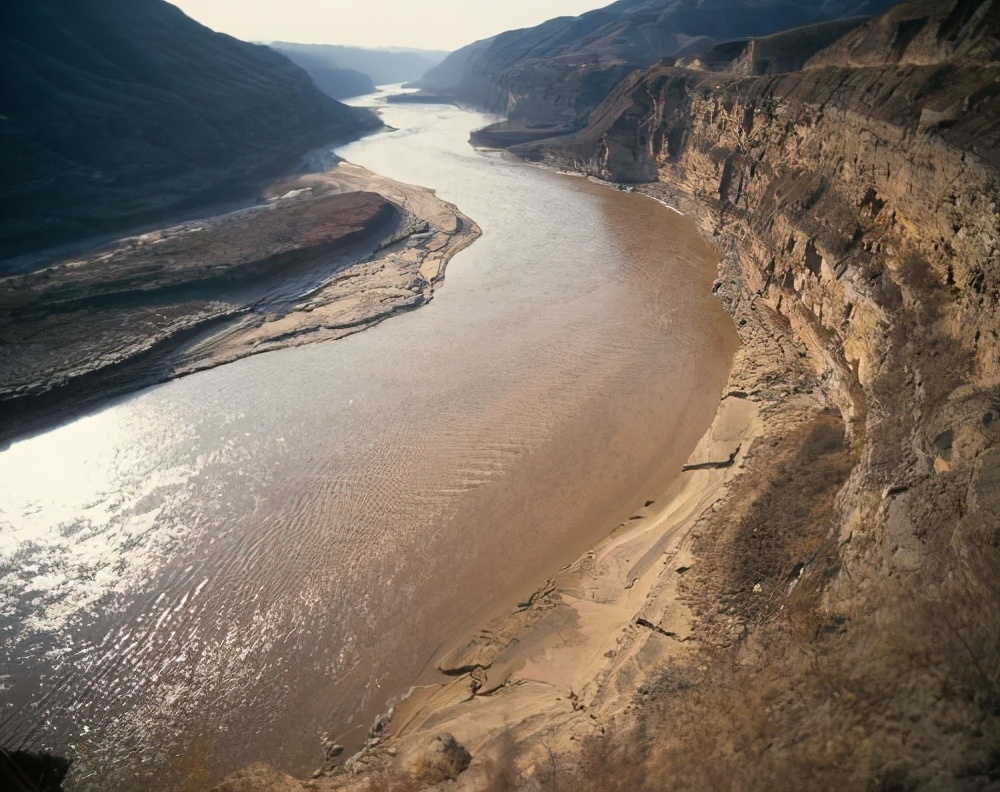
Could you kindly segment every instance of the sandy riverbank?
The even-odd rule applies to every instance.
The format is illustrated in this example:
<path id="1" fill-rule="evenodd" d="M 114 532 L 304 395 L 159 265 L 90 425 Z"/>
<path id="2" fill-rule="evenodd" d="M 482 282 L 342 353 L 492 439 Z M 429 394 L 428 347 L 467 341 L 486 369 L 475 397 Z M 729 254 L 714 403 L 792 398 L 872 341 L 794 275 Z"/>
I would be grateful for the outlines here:
<path id="1" fill-rule="evenodd" d="M 680 474 L 657 499 L 644 505 L 592 549 L 553 576 L 544 587 L 464 643 L 446 652 L 437 664 L 443 672 L 458 675 L 446 686 L 417 690 L 396 708 L 388 742 L 400 741 L 402 751 L 418 751 L 441 731 L 449 731 L 476 756 L 510 730 L 516 742 L 538 746 L 534 761 L 543 761 L 547 750 L 559 752 L 572 748 L 571 743 L 602 730 L 629 709 L 644 674 L 682 650 L 691 633 L 692 616 L 678 597 L 677 583 L 691 568 L 687 537 L 701 516 L 725 496 L 728 485 L 741 469 L 746 449 L 760 430 L 756 406 L 744 398 L 728 397 L 721 400 L 715 420 L 691 456 L 688 464 L 720 463 Z"/>
<path id="2" fill-rule="evenodd" d="M 695 619 L 678 588 L 693 572 L 692 535 L 725 501 L 754 443 L 765 431 L 756 397 L 747 395 L 766 367 L 754 359 L 757 343 L 740 348 L 713 421 L 682 469 L 655 498 L 637 505 L 631 517 L 608 532 L 608 537 L 556 573 L 524 602 L 510 604 L 508 612 L 441 649 L 436 667 L 450 678 L 440 684 L 417 688 L 396 703 L 387 721 L 376 722 L 368 748 L 352 757 L 335 756 L 312 781 L 297 781 L 262 764 L 240 771 L 215 788 L 216 792 L 285 789 L 364 789 L 383 772 L 406 775 L 438 735 L 449 732 L 472 754 L 472 762 L 455 789 L 478 789 L 487 781 L 493 757 L 508 740 L 518 746 L 521 770 L 546 764 L 552 754 L 570 753 L 581 741 L 628 721 L 638 689 L 672 657 L 688 652 Z"/>
<path id="3" fill-rule="evenodd" d="M 716 291 L 739 329 L 741 340 L 713 420 L 688 460 L 650 501 L 636 503 L 630 519 L 610 528 L 608 536 L 555 574 L 523 603 L 511 602 L 507 612 L 442 648 L 435 664 L 447 677 L 441 683 L 412 689 L 373 727 L 368 748 L 352 756 L 334 754 L 309 782 L 296 780 L 265 765 L 254 765 L 227 778 L 214 792 L 293 790 L 374 790 L 386 778 L 408 778 L 427 761 L 427 751 L 439 735 L 451 734 L 472 756 L 468 769 L 441 788 L 472 791 L 488 787 L 497 772 L 497 759 L 515 746 L 518 773 L 543 776 L 556 757 L 575 756 L 588 738 L 630 729 L 642 718 L 642 691 L 653 689 L 672 660 L 690 666 L 707 646 L 728 646 L 736 636 L 695 612 L 739 571 L 730 565 L 721 570 L 705 546 L 706 537 L 725 534 L 727 525 L 770 487 L 770 474 L 801 439 L 811 437 L 826 407 L 801 343 L 790 338 L 767 307 L 748 297 L 734 256 L 720 262 Z M 700 220 L 698 205 L 671 191 L 669 198 Z M 737 618 L 729 626 L 734 631 L 743 623 Z"/>
<path id="4" fill-rule="evenodd" d="M 400 184 L 345 162 L 331 169 L 275 184 L 256 206 L 127 238 L 89 254 L 32 273 L 0 279 L 0 400 L 6 416 L 0 431 L 0 441 L 44 426 L 109 397 L 261 352 L 345 336 L 430 300 L 451 257 L 481 233 L 475 223 L 428 190 Z"/>

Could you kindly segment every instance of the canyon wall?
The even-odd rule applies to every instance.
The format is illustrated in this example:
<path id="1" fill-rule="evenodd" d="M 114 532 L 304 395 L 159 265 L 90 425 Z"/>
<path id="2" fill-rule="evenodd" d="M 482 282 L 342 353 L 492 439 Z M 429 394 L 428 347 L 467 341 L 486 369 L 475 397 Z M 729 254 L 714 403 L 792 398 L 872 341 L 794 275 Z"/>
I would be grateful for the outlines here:
<path id="1" fill-rule="evenodd" d="M 697 615 L 702 646 L 729 647 L 738 677 L 761 690 L 797 689 L 810 714 L 787 701 L 756 702 L 781 729 L 765 749 L 760 725 L 733 755 L 769 749 L 787 771 L 798 760 L 808 778 L 826 763 L 867 751 L 864 777 L 900 789 L 980 789 L 996 776 L 1000 538 L 1000 252 L 997 227 L 1000 190 L 1000 13 L 988 2 L 909 2 L 853 31 L 790 73 L 752 76 L 737 68 L 720 72 L 659 66 L 630 76 L 595 110 L 587 128 L 574 136 L 515 147 L 518 154 L 635 187 L 690 212 L 726 254 L 715 289 L 735 318 L 744 344 L 731 380 L 735 396 L 756 402 L 766 421 L 731 496 L 692 533 L 697 568 L 680 589 Z M 863 788 L 861 771 L 843 767 L 825 779 Z M 684 733 L 684 714 L 672 713 L 673 743 Z M 763 664 L 764 646 L 784 659 Z M 816 679 L 832 680 L 825 692 L 815 691 Z M 728 722 L 711 739 L 726 742 Z"/>
<path id="2" fill-rule="evenodd" d="M 825 0 L 816 3 L 799 0 L 710 0 L 694 3 L 683 0 L 623 0 L 576 17 L 559 17 L 532 28 L 510 31 L 457 50 L 413 84 L 431 94 L 444 96 L 508 116 L 504 121 L 480 132 L 478 139 L 489 145 L 504 146 L 577 130 L 584 126 L 591 111 L 632 69 L 645 68 L 667 57 L 692 57 L 732 38 L 765 35 L 792 26 L 882 12 L 892 0 Z"/>
<path id="3" fill-rule="evenodd" d="M 742 342 L 712 428 L 671 489 L 662 513 L 652 500 L 600 544 L 439 663 L 454 679 L 400 703 L 389 726 L 377 721 L 364 752 L 318 769 L 314 788 L 260 767 L 234 777 L 216 789 L 538 789 L 639 792 L 784 789 L 968 792 L 1000 788 L 1000 329 L 996 316 L 1000 296 L 1000 16 L 994 2 L 918 0 L 850 29 L 831 44 L 829 25 L 722 48 L 692 69 L 661 65 L 626 76 L 574 134 L 515 146 L 519 156 L 644 192 L 691 215 L 723 253 L 714 290 L 733 317 Z M 472 752 L 449 764 L 435 758 L 452 734 Z M 561 615 L 555 639 L 538 626 Z"/>

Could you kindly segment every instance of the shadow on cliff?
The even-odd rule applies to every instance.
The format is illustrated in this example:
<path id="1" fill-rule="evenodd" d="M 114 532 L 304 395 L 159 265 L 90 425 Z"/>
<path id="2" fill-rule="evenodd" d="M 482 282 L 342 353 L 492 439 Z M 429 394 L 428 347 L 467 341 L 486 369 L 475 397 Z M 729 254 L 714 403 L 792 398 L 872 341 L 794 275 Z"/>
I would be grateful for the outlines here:
<path id="1" fill-rule="evenodd" d="M 0 747 L 0 787 L 10 792 L 62 792 L 64 780 L 72 763 L 69 759 L 45 753 L 37 753 L 25 751 L 11 751 Z"/>

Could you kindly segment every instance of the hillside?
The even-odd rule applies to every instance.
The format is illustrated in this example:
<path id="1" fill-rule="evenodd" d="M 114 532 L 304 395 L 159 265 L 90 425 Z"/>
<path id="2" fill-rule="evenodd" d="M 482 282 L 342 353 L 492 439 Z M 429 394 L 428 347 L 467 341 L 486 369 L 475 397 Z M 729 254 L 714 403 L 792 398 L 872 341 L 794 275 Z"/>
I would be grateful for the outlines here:
<path id="1" fill-rule="evenodd" d="M 0 259 L 145 223 L 192 208 L 243 196 L 291 166 L 305 151 L 336 139 L 354 136 L 379 126 L 377 119 L 365 111 L 345 107 L 320 92 L 301 69 L 266 47 L 248 44 L 206 29 L 163 0 L 12 0 L 0 10 L 0 146 L 2 157 Z"/>
<path id="2" fill-rule="evenodd" d="M 344 99 L 363 95 L 374 92 L 376 87 L 372 79 L 366 74 L 354 69 L 340 67 L 324 56 L 304 49 L 283 49 L 277 44 L 270 47 L 278 51 L 305 71 L 319 89 L 334 99 Z"/>
<path id="3" fill-rule="evenodd" d="M 269 45 L 301 66 L 315 78 L 314 70 L 320 67 L 327 69 L 347 69 L 364 74 L 376 85 L 383 85 L 407 82 L 418 79 L 445 58 L 446 52 L 426 50 L 398 49 L 371 49 L 336 45 L 302 44 L 283 42 L 274 42 Z"/>
<path id="4" fill-rule="evenodd" d="M 878 13 L 891 6 L 891 0 L 827 0 L 818 3 L 801 0 L 709 0 L 695 4 L 682 0 L 624 0 L 577 17 L 556 18 L 533 28 L 507 32 L 456 51 L 414 84 L 429 93 L 446 96 L 509 116 L 506 122 L 488 130 L 484 142 L 500 146 L 577 130 L 586 123 L 590 112 L 626 74 L 672 56 L 692 57 L 722 41 L 767 35 L 786 28 L 846 17 Z"/>

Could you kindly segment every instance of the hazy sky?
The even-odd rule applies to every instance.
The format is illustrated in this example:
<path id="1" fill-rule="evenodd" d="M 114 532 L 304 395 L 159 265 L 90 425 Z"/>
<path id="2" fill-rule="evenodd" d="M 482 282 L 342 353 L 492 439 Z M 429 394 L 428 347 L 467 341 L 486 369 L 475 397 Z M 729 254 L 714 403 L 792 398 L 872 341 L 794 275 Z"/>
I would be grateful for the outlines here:
<path id="1" fill-rule="evenodd" d="M 531 26 L 557 16 L 574 15 L 610 4 L 611 0 L 170 0 L 188 15 L 211 28 L 248 41 L 283 41 L 307 43 L 326 43 L 373 47 L 382 46 L 400 46 L 450 50 L 509 29 Z"/>

